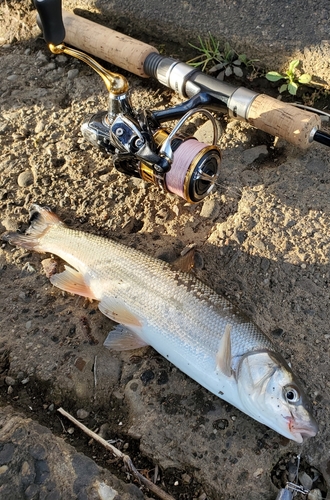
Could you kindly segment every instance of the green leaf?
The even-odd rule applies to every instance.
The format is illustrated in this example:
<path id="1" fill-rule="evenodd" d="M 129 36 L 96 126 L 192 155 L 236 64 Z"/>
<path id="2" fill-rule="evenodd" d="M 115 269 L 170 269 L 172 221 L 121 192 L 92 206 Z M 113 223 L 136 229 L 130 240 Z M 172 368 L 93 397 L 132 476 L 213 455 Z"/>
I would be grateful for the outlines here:
<path id="1" fill-rule="evenodd" d="M 279 92 L 282 93 L 287 90 L 288 86 L 288 84 L 284 84 L 279 88 Z"/>
<path id="2" fill-rule="evenodd" d="M 312 75 L 308 74 L 302 74 L 298 79 L 299 82 L 303 84 L 307 84 L 310 83 L 311 79 L 312 79 Z"/>
<path id="3" fill-rule="evenodd" d="M 298 85 L 295 83 L 289 83 L 288 86 L 288 90 L 291 95 L 296 95 L 296 93 L 298 89 Z"/>
<path id="4" fill-rule="evenodd" d="M 294 73 L 295 68 L 296 69 L 300 62 L 299 60 L 294 60 L 290 62 L 288 72 L 290 73 Z"/>
<path id="5" fill-rule="evenodd" d="M 277 72 L 273 71 L 266 73 L 266 79 L 270 81 L 275 82 L 281 79 L 286 78 L 284 76 Z"/>
<path id="6" fill-rule="evenodd" d="M 232 68 L 230 68 L 232 67 L 228 65 L 225 70 L 225 75 L 227 76 L 231 76 L 233 72 Z"/>
<path id="7" fill-rule="evenodd" d="M 243 77 L 243 70 L 238 66 L 234 66 L 233 68 L 234 74 L 238 77 Z"/>

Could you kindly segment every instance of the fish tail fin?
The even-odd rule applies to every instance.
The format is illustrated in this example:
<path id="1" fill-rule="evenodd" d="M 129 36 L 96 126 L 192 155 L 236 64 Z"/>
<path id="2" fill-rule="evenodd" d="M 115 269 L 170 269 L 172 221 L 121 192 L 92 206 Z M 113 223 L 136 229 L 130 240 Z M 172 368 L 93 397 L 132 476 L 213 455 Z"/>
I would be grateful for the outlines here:
<path id="1" fill-rule="evenodd" d="M 39 240 L 49 229 L 53 225 L 63 224 L 55 213 L 54 213 L 47 207 L 42 207 L 33 203 L 30 208 L 30 225 L 25 234 L 23 234 L 16 232 L 7 232 L 2 237 L 3 240 L 9 242 L 10 244 L 25 248 L 29 250 L 43 252 Z"/>

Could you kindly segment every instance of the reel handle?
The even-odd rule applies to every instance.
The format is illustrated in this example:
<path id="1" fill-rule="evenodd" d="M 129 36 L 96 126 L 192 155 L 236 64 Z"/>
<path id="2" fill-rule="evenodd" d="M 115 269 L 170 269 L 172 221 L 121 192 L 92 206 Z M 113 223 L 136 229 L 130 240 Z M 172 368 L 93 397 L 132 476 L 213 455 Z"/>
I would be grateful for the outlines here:
<path id="1" fill-rule="evenodd" d="M 43 32 L 44 38 L 47 44 L 57 45 L 61 44 L 64 40 L 65 36 L 65 30 L 63 21 L 62 16 L 62 4 L 61 0 L 34 0 L 34 4 L 38 12 L 39 17 L 41 26 L 40 26 Z"/>

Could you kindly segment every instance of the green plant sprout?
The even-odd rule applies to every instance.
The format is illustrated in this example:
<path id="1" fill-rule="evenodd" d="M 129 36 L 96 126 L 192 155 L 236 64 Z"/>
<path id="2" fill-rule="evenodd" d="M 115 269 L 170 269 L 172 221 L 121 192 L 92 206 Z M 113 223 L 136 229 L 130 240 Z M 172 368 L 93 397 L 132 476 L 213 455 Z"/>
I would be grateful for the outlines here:
<path id="1" fill-rule="evenodd" d="M 220 49 L 220 42 L 215 39 L 210 33 L 208 38 L 204 40 L 199 36 L 200 47 L 189 43 L 189 45 L 194 48 L 201 53 L 200 54 L 186 63 L 194 67 L 201 67 L 202 72 L 208 69 L 209 73 L 219 72 L 218 78 L 224 78 L 224 76 L 229 76 L 235 73 L 235 76 L 242 77 L 243 73 L 241 65 L 249 66 L 253 66 L 253 62 L 258 60 L 249 60 L 245 54 L 238 55 L 230 46 L 226 41 L 223 50 Z"/>
<path id="2" fill-rule="evenodd" d="M 220 63 L 222 59 L 222 55 L 220 51 L 220 42 L 216 40 L 210 33 L 209 37 L 203 41 L 203 40 L 199 35 L 198 37 L 200 45 L 199 47 L 190 43 L 188 44 L 202 54 L 186 62 L 194 67 L 201 67 L 202 72 L 211 64 Z"/>
<path id="3" fill-rule="evenodd" d="M 221 61 L 210 68 L 209 73 L 213 73 L 217 71 L 224 74 L 221 76 L 230 76 L 234 73 L 236 76 L 241 77 L 243 76 L 243 72 L 240 66 L 243 61 L 230 46 L 226 41 L 223 52 L 221 55 Z M 242 53 L 241 57 L 244 56 Z"/>
<path id="4" fill-rule="evenodd" d="M 279 87 L 279 92 L 281 93 L 287 90 L 292 95 L 296 95 L 300 83 L 301 84 L 309 84 L 312 79 L 312 75 L 305 73 L 298 76 L 296 72 L 298 66 L 300 62 L 299 60 L 294 60 L 290 62 L 288 70 L 285 74 L 281 74 L 275 71 L 271 71 L 266 74 L 267 81 L 275 82 L 285 78 L 286 82 Z"/>

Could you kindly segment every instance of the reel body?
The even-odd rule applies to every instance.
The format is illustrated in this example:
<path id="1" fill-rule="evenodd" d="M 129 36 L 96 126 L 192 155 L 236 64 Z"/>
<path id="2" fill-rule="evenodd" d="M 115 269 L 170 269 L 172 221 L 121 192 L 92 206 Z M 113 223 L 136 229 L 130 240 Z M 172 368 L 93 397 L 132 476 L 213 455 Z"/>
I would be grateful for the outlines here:
<path id="1" fill-rule="evenodd" d="M 198 141 L 195 137 L 186 135 L 179 130 L 187 120 L 195 113 L 202 113 L 214 122 L 213 116 L 206 110 L 200 109 L 190 109 L 181 119 L 174 128 L 170 131 L 160 125 L 151 111 L 137 116 L 120 113 L 114 118 L 109 119 L 109 113 L 104 110 L 86 118 L 81 127 L 82 134 L 86 140 L 112 156 L 114 164 L 118 171 L 130 176 L 140 177 L 145 181 L 158 186 L 161 190 L 178 195 L 190 203 L 196 203 L 202 200 L 211 192 L 220 172 L 221 152 L 217 144 L 217 127 L 213 122 L 213 142 L 209 144 Z"/>

